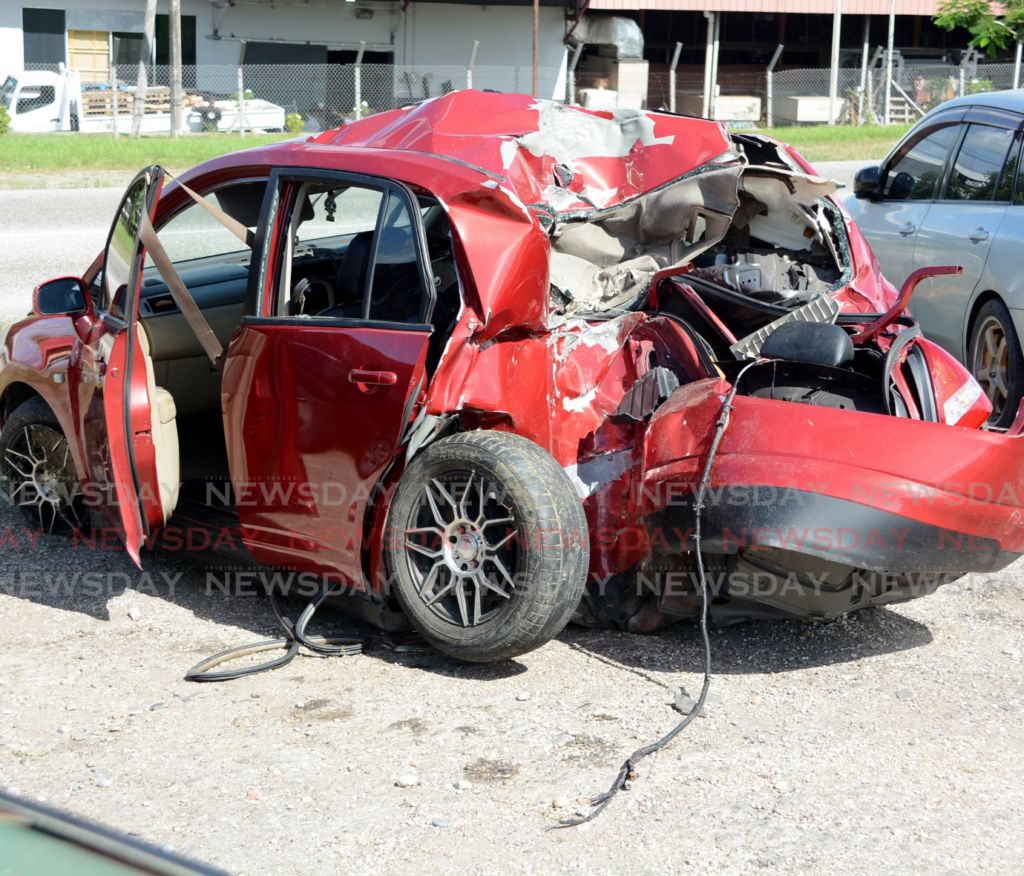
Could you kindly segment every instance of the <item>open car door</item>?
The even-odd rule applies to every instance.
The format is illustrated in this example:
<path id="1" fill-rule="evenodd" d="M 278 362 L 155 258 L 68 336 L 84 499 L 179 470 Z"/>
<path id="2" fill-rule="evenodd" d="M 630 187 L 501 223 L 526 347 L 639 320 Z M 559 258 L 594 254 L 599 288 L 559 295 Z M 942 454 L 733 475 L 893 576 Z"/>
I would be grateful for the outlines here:
<path id="1" fill-rule="evenodd" d="M 137 309 L 144 255 L 139 233 L 153 217 L 164 175 L 162 168 L 154 166 L 141 171 L 125 192 L 109 234 L 101 270 L 90 288 L 97 317 L 81 350 L 79 390 L 77 395 L 88 471 L 83 486 L 90 509 L 105 516 L 135 562 L 139 564 L 139 550 L 153 529 L 164 521 L 160 505 L 145 352 L 138 340 Z M 94 527 L 105 527 L 93 514 Z M 110 530 L 101 535 L 104 546 Z"/>

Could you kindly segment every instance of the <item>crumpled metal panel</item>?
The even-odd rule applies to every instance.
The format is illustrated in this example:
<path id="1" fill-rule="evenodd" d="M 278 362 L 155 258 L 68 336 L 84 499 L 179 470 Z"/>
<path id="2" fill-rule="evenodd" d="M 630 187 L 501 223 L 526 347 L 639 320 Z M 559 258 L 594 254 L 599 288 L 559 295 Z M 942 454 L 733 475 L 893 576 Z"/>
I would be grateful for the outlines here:
<path id="1" fill-rule="evenodd" d="M 375 115 L 314 138 L 319 144 L 401 150 L 441 156 L 482 169 L 502 188 L 507 188 L 524 204 L 542 204 L 560 213 L 609 208 L 657 188 L 726 153 L 733 154 L 727 135 L 720 123 L 637 110 L 591 111 L 517 94 L 499 94 L 463 90 L 409 107 Z M 571 181 L 564 187 L 557 185 L 553 165 L 561 164 L 570 170 Z"/>

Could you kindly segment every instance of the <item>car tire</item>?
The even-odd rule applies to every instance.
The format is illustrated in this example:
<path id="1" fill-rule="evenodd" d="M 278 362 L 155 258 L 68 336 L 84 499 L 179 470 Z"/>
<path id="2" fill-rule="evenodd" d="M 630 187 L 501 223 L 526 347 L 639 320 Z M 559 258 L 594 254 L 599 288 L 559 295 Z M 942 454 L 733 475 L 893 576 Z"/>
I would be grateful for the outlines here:
<path id="1" fill-rule="evenodd" d="M 384 555 L 399 603 L 420 634 L 441 651 L 466 661 L 485 662 L 514 658 L 544 644 L 560 632 L 575 611 L 585 586 L 589 563 L 589 536 L 585 514 L 576 490 L 561 466 L 542 448 L 525 438 L 506 433 L 479 431 L 450 436 L 427 446 L 414 458 L 403 475 L 389 511 Z"/>
<path id="2" fill-rule="evenodd" d="M 1006 428 L 1012 424 L 1024 393 L 1024 356 L 1009 311 L 999 299 L 990 299 L 980 308 L 973 322 L 969 346 L 969 370 L 981 385 L 993 406 L 993 412 L 988 421 L 989 427 Z"/>
<path id="3" fill-rule="evenodd" d="M 78 474 L 67 442 L 56 415 L 41 398 L 35 397 L 15 409 L 0 432 L 0 471 L 7 500 L 11 504 L 16 504 L 34 527 L 46 533 L 68 535 L 75 531 L 87 531 L 89 517 Z"/>

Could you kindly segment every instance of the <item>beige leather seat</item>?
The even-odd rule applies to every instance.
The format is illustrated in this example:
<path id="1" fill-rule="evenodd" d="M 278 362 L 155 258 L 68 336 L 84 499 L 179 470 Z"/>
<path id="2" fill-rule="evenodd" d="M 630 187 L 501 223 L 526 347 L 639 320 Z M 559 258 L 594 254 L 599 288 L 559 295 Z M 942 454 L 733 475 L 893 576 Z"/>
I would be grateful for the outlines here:
<path id="1" fill-rule="evenodd" d="M 160 502 L 162 507 L 164 523 L 169 520 L 176 504 L 179 490 L 179 450 L 176 420 L 176 408 L 173 396 L 166 389 L 156 386 L 154 368 L 150 353 L 149 337 L 141 324 L 138 333 L 140 349 L 145 361 L 148 391 L 151 407 L 152 438 L 155 450 Z"/>

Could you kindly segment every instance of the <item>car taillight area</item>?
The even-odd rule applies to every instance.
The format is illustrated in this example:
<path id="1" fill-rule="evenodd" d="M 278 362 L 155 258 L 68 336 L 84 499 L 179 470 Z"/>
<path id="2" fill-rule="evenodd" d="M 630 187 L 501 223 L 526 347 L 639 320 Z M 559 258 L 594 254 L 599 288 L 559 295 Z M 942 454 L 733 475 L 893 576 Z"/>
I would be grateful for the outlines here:
<path id="1" fill-rule="evenodd" d="M 977 380 L 952 356 L 936 344 L 921 340 L 918 345 L 923 351 L 934 390 L 939 422 L 969 428 L 980 428 L 992 414 L 992 406 Z"/>

